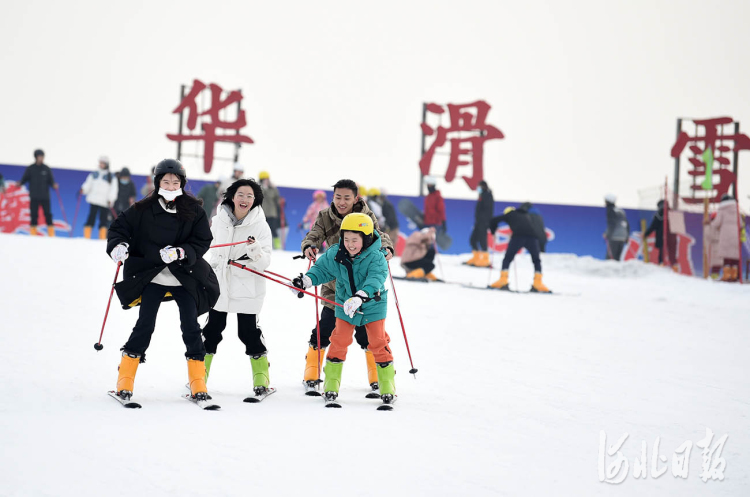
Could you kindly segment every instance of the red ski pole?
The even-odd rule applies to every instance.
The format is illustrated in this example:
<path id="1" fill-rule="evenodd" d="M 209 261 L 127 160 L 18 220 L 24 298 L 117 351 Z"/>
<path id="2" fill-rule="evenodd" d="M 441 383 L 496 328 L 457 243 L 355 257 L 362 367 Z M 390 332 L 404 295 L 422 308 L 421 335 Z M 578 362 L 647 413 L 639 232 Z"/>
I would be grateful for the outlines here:
<path id="1" fill-rule="evenodd" d="M 247 240 L 243 240 L 243 241 L 236 242 L 223 244 L 213 245 L 209 247 L 210 249 L 224 247 L 237 245 L 245 243 L 247 243 Z"/>
<path id="2" fill-rule="evenodd" d="M 68 222 L 66 214 L 63 203 L 62 202 L 61 196 L 59 192 L 59 188 L 55 188 L 55 189 L 60 207 L 66 224 L 68 224 Z M 49 225 L 54 224 L 53 220 L 51 219 L 46 221 Z"/>
<path id="3" fill-rule="evenodd" d="M 112 298 L 120 268 L 122 266 L 122 262 L 118 262 L 116 272 L 112 286 L 106 309 L 103 323 L 100 335 L 99 340 L 94 346 L 95 350 L 99 351 L 103 349 L 103 345 L 101 344 L 103 333 L 107 318 Z"/>
<path id="4" fill-rule="evenodd" d="M 75 227 L 79 210 L 80 203 L 81 199 L 81 195 L 79 191 L 77 198 L 76 206 L 74 214 L 73 223 L 71 226 L 70 233 L 70 238 L 71 236 L 72 238 Z"/>
<path id="5" fill-rule="evenodd" d="M 228 264 L 253 273 L 257 275 L 265 278 L 282 285 L 295 291 L 299 294 L 304 294 L 309 295 L 318 299 L 339 307 L 343 307 L 344 306 L 338 303 L 319 296 L 315 294 L 294 286 L 290 285 L 278 280 L 271 277 L 263 273 L 250 268 L 238 263 L 233 260 L 229 260 Z"/>
<path id="6" fill-rule="evenodd" d="M 391 283 L 391 287 L 394 294 L 394 298 L 396 305 L 400 321 L 405 342 L 406 347 L 412 369 L 408 372 L 411 374 L 414 374 L 416 379 L 416 374 L 418 370 L 414 367 L 411 355 L 407 337 L 406 336 L 405 329 L 395 288 L 392 275 L 390 270 L 390 266 L 388 263 L 389 274 Z"/>
<path id="7" fill-rule="evenodd" d="M 318 380 L 321 376 L 321 356 L 320 333 L 320 321 L 319 310 L 318 289 L 316 285 L 315 290 L 315 297 L 316 295 L 315 304 L 316 326 L 316 334 L 318 369 Z M 309 260 L 308 269 L 309 270 L 312 264 L 312 260 Z"/>

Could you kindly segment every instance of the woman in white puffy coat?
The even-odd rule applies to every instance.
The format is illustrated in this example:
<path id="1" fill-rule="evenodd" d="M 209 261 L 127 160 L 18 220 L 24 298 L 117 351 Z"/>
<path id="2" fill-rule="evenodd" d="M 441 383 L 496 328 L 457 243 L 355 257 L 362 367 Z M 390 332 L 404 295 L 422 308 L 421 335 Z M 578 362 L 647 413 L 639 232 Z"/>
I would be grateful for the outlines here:
<path id="1" fill-rule="evenodd" d="M 246 354 L 250 356 L 255 394 L 260 397 L 269 394 L 269 381 L 267 351 L 262 332 L 257 322 L 257 316 L 261 311 L 266 291 L 266 280 L 253 273 L 227 264 L 229 260 L 234 260 L 257 271 L 263 271 L 271 264 L 272 236 L 262 208 L 263 194 L 260 185 L 251 179 L 238 179 L 227 189 L 217 214 L 212 220 L 211 230 L 214 245 L 227 244 L 247 239 L 247 243 L 211 249 L 210 263 L 217 276 L 220 287 L 220 296 L 214 308 L 209 311 L 208 321 L 202 331 L 206 350 L 206 379 L 209 374 L 213 357 L 222 338 L 228 313 L 237 313 L 238 334 L 246 349 Z"/>
<path id="2" fill-rule="evenodd" d="M 99 169 L 89 174 L 80 189 L 79 194 L 86 195 L 86 200 L 90 205 L 90 211 L 84 226 L 84 238 L 91 238 L 92 234 L 92 230 L 97 216 L 99 217 L 99 238 L 103 239 L 107 239 L 107 231 L 112 220 L 111 209 L 118 196 L 118 181 L 114 174 L 109 171 L 109 159 L 103 156 L 99 160 Z"/>

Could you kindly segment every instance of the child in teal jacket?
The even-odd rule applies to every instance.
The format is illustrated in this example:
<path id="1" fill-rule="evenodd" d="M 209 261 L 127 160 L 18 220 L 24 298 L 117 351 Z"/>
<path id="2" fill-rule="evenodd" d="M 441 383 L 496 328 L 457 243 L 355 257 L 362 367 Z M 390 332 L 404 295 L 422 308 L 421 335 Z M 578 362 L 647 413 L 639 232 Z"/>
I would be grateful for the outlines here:
<path id="1" fill-rule="evenodd" d="M 341 225 L 341 238 L 338 248 L 332 247 L 319 258 L 306 274 L 294 279 L 293 286 L 304 289 L 336 280 L 335 301 L 342 306 L 335 309 L 336 324 L 330 340 L 325 368 L 324 397 L 328 405 L 339 406 L 335 402 L 338 395 L 343 367 L 348 347 L 353 341 L 353 333 L 356 326 L 365 325 L 370 348 L 376 361 L 381 398 L 385 404 L 392 404 L 396 397 L 395 392 L 393 356 L 388 344 L 390 340 L 385 330 L 385 321 L 387 310 L 387 292 L 383 286 L 389 273 L 388 264 L 383 255 L 380 237 L 373 227 L 373 221 L 367 214 L 351 213 L 344 218 Z"/>

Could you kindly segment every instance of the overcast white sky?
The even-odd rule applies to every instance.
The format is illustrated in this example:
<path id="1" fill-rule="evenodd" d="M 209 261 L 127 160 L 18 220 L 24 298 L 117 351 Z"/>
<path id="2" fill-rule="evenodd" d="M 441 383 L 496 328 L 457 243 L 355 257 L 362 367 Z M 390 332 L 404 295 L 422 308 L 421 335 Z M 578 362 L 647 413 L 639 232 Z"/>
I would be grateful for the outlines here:
<path id="1" fill-rule="evenodd" d="M 266 1 L 164 2 L 36 1 L 4 2 L 0 19 L 0 163 L 30 164 L 34 148 L 45 148 L 49 165 L 85 169 L 95 168 L 98 155 L 108 154 L 116 171 L 125 165 L 142 174 L 161 158 L 176 155 L 176 145 L 164 136 L 176 130 L 179 87 L 196 79 L 243 91 L 248 124 L 244 130 L 256 143 L 242 148 L 240 159 L 252 176 L 265 168 L 279 185 L 324 188 L 343 176 L 408 195 L 417 193 L 422 102 L 465 103 L 482 98 L 492 106 L 488 120 L 507 136 L 485 144 L 485 175 L 497 199 L 599 205 L 605 192 L 617 193 L 623 206 L 638 206 L 638 189 L 656 186 L 674 173 L 669 151 L 675 139 L 675 118 L 732 116 L 750 132 L 749 2 L 745 1 L 545 1 L 418 1 L 402 2 L 270 2 Z M 740 153 L 740 195 L 743 208 L 750 208 L 750 151 Z M 460 178 L 441 188 L 448 197 L 474 197 Z M 228 173 L 229 163 L 217 162 L 211 178 Z M 188 163 L 190 176 L 202 178 L 200 163 Z M 223 146 L 217 154 L 231 156 L 231 147 Z"/>

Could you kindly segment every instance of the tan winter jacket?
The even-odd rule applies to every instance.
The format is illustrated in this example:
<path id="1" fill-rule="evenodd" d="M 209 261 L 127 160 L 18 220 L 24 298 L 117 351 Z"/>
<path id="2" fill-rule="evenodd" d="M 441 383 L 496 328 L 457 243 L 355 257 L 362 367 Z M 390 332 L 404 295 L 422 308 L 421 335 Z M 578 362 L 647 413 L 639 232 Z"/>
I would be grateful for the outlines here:
<path id="1" fill-rule="evenodd" d="M 310 247 L 314 247 L 320 250 L 324 241 L 330 250 L 338 250 L 338 246 L 340 239 L 340 228 L 343 218 L 338 213 L 332 202 L 330 206 L 320 211 L 312 227 L 301 243 L 301 249 L 303 252 Z M 392 242 L 387 234 L 381 231 L 379 224 L 374 214 L 362 199 L 358 199 L 354 204 L 352 212 L 364 213 L 370 216 L 373 220 L 373 224 L 381 239 L 382 246 L 387 249 L 393 254 L 395 251 Z M 335 300 L 335 281 L 323 284 L 321 293 L 323 298 L 333 301 Z M 326 302 L 322 303 L 333 310 L 335 306 Z"/>

